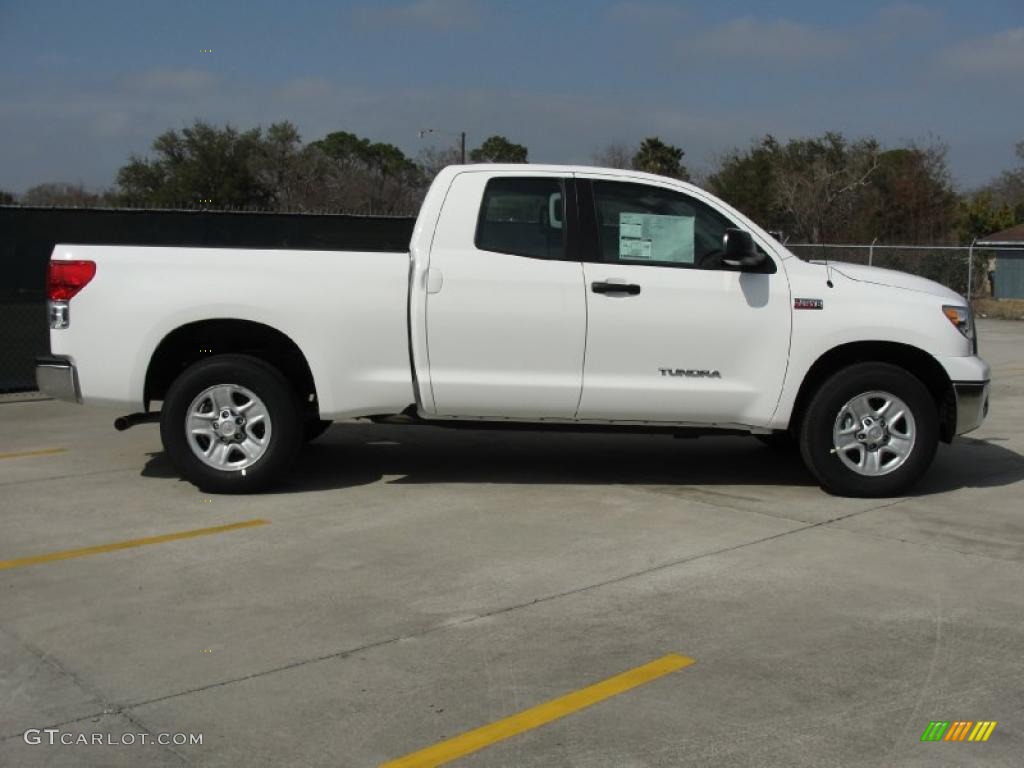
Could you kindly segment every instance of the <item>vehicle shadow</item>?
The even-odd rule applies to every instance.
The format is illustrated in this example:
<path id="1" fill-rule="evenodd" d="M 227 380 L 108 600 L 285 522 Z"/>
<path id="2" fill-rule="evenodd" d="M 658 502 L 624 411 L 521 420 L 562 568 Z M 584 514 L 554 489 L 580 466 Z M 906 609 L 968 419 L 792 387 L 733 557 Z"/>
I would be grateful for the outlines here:
<path id="1" fill-rule="evenodd" d="M 444 483 L 744 486 L 813 486 L 817 484 L 804 466 L 797 451 L 769 448 L 753 438 L 729 436 L 679 440 L 667 435 L 593 434 L 483 430 L 458 430 L 421 426 L 390 426 L 343 423 L 334 426 L 318 440 L 304 448 L 289 478 L 268 493 L 292 493 L 341 489 L 377 482 L 386 477 L 388 483 Z M 912 495 L 923 496 L 969 487 L 1004 486 L 1024 478 L 1024 457 L 991 441 L 960 437 L 953 446 L 941 445 L 934 464 Z M 151 454 L 141 474 L 146 477 L 170 478 L 178 476 L 163 452 Z"/>

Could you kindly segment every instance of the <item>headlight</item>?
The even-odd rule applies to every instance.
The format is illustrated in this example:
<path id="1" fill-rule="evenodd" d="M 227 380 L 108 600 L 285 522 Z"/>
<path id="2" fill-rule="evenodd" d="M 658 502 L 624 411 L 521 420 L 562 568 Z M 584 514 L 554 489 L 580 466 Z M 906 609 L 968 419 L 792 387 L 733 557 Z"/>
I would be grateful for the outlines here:
<path id="1" fill-rule="evenodd" d="M 944 305 L 942 308 L 944 314 L 955 327 L 967 338 L 973 340 L 974 326 L 971 313 L 968 307 L 948 305 Z"/>

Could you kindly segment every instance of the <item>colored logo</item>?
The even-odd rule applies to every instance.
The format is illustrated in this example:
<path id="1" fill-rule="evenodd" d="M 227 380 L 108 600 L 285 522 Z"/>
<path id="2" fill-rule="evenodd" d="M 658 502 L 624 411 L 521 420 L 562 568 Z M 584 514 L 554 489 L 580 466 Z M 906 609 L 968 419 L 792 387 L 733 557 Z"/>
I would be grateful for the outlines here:
<path id="1" fill-rule="evenodd" d="M 964 741 L 979 742 L 988 741 L 998 721 L 931 721 L 922 734 L 921 741 Z"/>
<path id="2" fill-rule="evenodd" d="M 794 298 L 794 309 L 817 310 L 823 309 L 823 300 L 816 298 Z"/>

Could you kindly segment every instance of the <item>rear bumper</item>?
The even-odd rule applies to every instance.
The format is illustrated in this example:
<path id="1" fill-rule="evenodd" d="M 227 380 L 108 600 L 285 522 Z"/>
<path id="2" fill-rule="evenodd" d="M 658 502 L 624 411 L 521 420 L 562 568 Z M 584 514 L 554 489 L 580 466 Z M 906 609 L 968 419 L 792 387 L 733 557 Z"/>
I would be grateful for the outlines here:
<path id="1" fill-rule="evenodd" d="M 78 403 L 82 401 L 77 372 L 74 365 L 69 359 L 59 356 L 45 356 L 36 358 L 35 368 L 37 385 L 40 391 L 57 399 L 65 400 Z"/>
<path id="2" fill-rule="evenodd" d="M 953 382 L 953 387 L 956 399 L 956 425 L 955 434 L 961 435 L 974 430 L 981 425 L 988 413 L 990 382 Z"/>

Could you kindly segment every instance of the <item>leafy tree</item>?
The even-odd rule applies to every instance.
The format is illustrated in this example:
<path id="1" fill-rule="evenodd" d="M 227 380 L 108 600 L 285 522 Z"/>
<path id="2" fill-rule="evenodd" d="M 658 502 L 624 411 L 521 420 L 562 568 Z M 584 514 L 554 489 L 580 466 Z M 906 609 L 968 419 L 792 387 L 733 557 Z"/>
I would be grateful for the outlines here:
<path id="1" fill-rule="evenodd" d="M 5 205 L 14 204 L 16 200 L 15 196 L 11 193 L 4 190 L 0 190 L 0 205 Z"/>
<path id="2" fill-rule="evenodd" d="M 392 144 L 372 142 L 348 132 L 338 131 L 310 144 L 308 148 L 315 158 L 319 155 L 324 190 L 335 207 L 352 210 L 363 210 L 373 213 L 407 213 L 414 207 L 424 186 L 422 170 L 398 148 Z"/>
<path id="3" fill-rule="evenodd" d="M 683 180 L 689 180 L 690 176 L 686 168 L 681 163 L 682 158 L 685 153 L 682 149 L 665 143 L 658 137 L 651 137 L 643 140 L 632 160 L 633 169 Z"/>
<path id="4" fill-rule="evenodd" d="M 774 191 L 788 225 L 780 228 L 812 242 L 829 242 L 844 238 L 845 230 L 855 218 L 859 200 L 871 177 L 877 168 L 879 147 L 874 139 L 863 139 L 851 144 L 840 134 L 830 132 L 819 138 L 794 140 L 781 147 L 777 165 L 774 170 Z"/>
<path id="5" fill-rule="evenodd" d="M 470 152 L 470 161 L 477 163 L 526 163 L 528 154 L 527 147 L 512 142 L 504 136 L 495 135 L 488 138 L 477 148 Z"/>
<path id="6" fill-rule="evenodd" d="M 267 208 L 273 203 L 274 195 L 257 177 L 252 164 L 260 158 L 263 147 L 262 129 L 258 128 L 240 132 L 228 124 L 223 129 L 198 120 L 189 127 L 165 132 L 155 139 L 152 146 L 154 158 L 133 157 L 118 171 L 117 180 L 120 201 L 135 204 L 169 207 L 208 204 L 217 207 L 250 208 Z"/>
<path id="7" fill-rule="evenodd" d="M 813 242 L 824 242 L 849 236 L 851 225 L 863 215 L 862 203 L 878 164 L 879 146 L 873 139 L 864 139 L 851 143 L 838 133 L 827 133 L 817 138 L 791 140 L 784 145 L 768 135 L 744 152 L 734 150 L 721 158 L 719 169 L 708 178 L 708 185 L 714 192 L 739 208 L 768 228 L 784 232 L 793 238 Z"/>
<path id="8" fill-rule="evenodd" d="M 1015 222 L 1024 222 L 1024 139 L 1015 145 L 1015 152 L 1020 163 L 1018 167 L 1006 171 L 983 187 L 982 191 L 987 192 L 991 195 L 993 205 L 1000 207 L 1005 206 L 1011 210 Z"/>
<path id="9" fill-rule="evenodd" d="M 960 203 L 957 230 L 961 244 L 968 244 L 975 240 L 1011 227 L 1015 224 L 1015 216 L 1013 210 L 1005 203 L 1001 205 L 995 203 L 991 192 L 983 191 L 975 195 L 963 199 Z"/>
<path id="10" fill-rule="evenodd" d="M 908 147 L 879 152 L 877 166 L 854 212 L 854 220 L 843 235 L 848 238 L 869 241 L 875 238 L 889 243 L 936 244 L 951 241 L 954 237 L 958 203 L 947 164 L 947 147 L 939 141 L 922 146 L 912 143 Z"/>
<path id="11" fill-rule="evenodd" d="M 767 135 L 743 151 L 735 148 L 719 158 L 717 171 L 707 178 L 707 185 L 710 190 L 761 224 L 771 229 L 783 230 L 786 219 L 781 202 L 775 192 L 776 167 L 781 163 L 781 147 L 774 137 Z"/>

